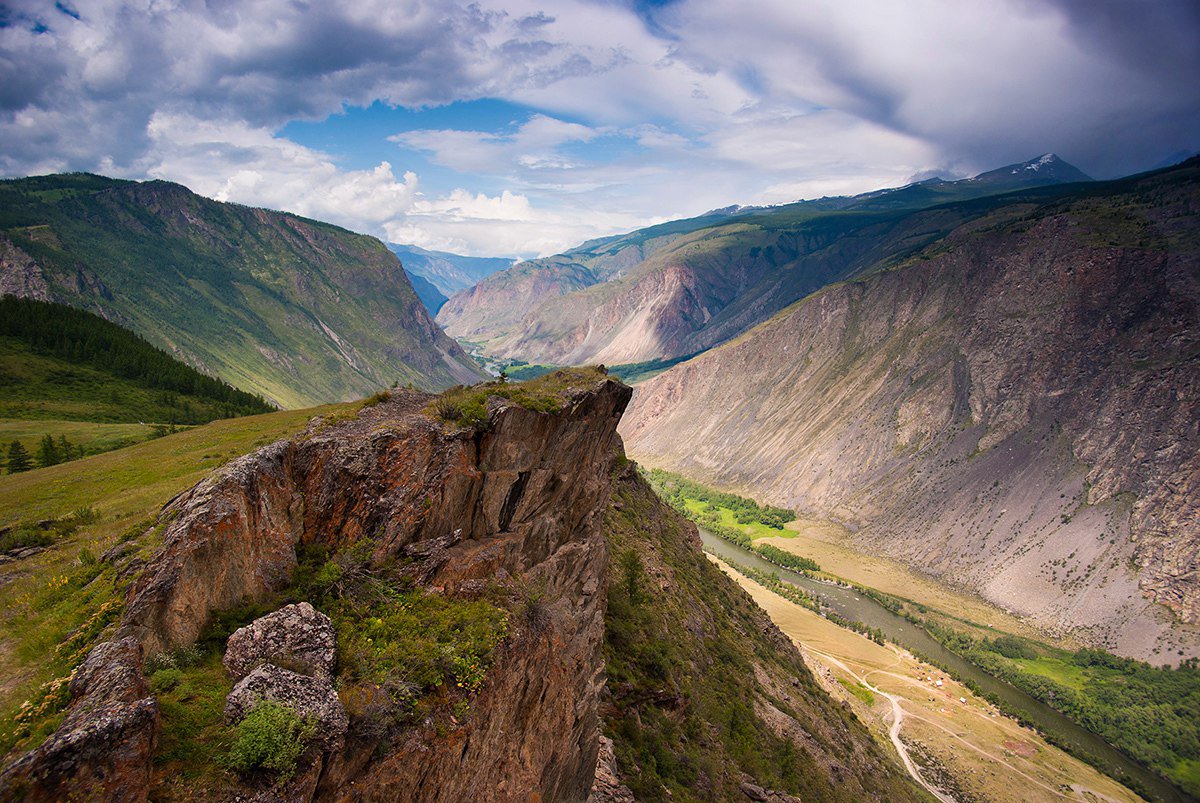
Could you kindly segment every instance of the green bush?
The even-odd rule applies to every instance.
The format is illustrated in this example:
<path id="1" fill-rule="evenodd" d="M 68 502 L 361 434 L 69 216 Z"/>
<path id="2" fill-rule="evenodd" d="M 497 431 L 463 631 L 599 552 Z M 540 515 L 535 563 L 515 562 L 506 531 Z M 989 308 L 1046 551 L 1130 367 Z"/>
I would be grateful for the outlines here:
<path id="1" fill-rule="evenodd" d="M 173 689 L 178 685 L 182 678 L 183 672 L 177 668 L 165 668 L 154 672 L 150 678 L 149 685 L 151 692 L 157 695 Z"/>
<path id="2" fill-rule="evenodd" d="M 237 737 L 229 752 L 229 766 L 242 773 L 264 770 L 274 772 L 278 781 L 287 781 L 294 774 L 298 760 L 315 734 L 315 725 L 308 719 L 301 717 L 291 708 L 273 701 L 260 701 L 236 727 Z"/>

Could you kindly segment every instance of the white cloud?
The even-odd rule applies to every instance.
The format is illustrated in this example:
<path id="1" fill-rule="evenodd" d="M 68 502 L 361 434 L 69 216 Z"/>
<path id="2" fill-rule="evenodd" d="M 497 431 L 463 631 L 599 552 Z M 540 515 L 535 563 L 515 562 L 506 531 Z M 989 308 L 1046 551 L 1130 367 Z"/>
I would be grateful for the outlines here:
<path id="1" fill-rule="evenodd" d="M 1200 13 L 1192 0 L 1140 4 L 1111 0 L 867 0 L 759 0 L 752 8 L 719 0 L 681 0 L 651 9 L 650 25 L 625 2 L 586 0 L 367 0 L 309 3 L 280 0 L 234 3 L 199 0 L 91 0 L 75 19 L 47 0 L 9 0 L 0 10 L 0 173 L 11 175 L 77 169 L 181 181 L 207 195 L 291 210 L 374 233 L 478 253 L 540 254 L 587 238 L 733 203 L 766 203 L 901 184 L 912 174 L 975 172 L 1051 150 L 1101 177 L 1143 168 L 1173 151 L 1195 148 L 1200 119 Z M 541 110 L 509 131 L 433 130 L 406 132 L 380 147 L 371 169 L 345 169 L 333 156 L 289 142 L 277 133 L 287 121 L 320 118 L 375 101 L 412 108 L 491 97 Z M 397 143 L 459 173 L 454 191 L 423 186 Z"/>
<path id="2" fill-rule="evenodd" d="M 429 153 L 434 162 L 461 172 L 475 172 L 493 175 L 506 175 L 518 168 L 537 170 L 549 169 L 560 170 L 575 167 L 575 163 L 558 152 L 559 146 L 571 143 L 589 142 L 600 134 L 596 129 L 535 113 L 531 118 L 511 133 L 452 130 L 419 130 L 404 132 L 388 137 L 388 141 Z"/>
<path id="3" fill-rule="evenodd" d="M 183 183 L 197 192 L 216 199 L 290 211 L 360 230 L 374 229 L 411 209 L 417 192 L 417 176 L 409 171 L 398 181 L 389 162 L 383 162 L 371 170 L 344 171 L 338 168 L 327 156 L 239 121 L 221 122 L 195 119 L 189 116 L 156 113 L 148 128 L 152 147 L 133 172 Z"/>

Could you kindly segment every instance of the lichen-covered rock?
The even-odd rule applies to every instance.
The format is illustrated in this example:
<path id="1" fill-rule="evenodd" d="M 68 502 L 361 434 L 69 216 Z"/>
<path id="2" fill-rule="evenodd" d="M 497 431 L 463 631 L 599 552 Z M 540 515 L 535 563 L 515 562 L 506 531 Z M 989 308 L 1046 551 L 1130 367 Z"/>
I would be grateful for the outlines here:
<path id="1" fill-rule="evenodd" d="M 150 781 L 150 762 L 156 740 L 158 709 L 142 673 L 142 648 L 134 638 L 96 645 L 72 677 L 69 686 L 72 700 L 62 725 L 43 744 L 8 767 L 0 777 L 0 799 L 35 801 L 83 800 L 92 801 L 138 801 L 147 799 Z"/>
<path id="2" fill-rule="evenodd" d="M 331 621 L 326 615 L 317 611 L 307 601 L 286 606 L 239 629 L 228 638 L 223 665 L 235 682 L 243 678 L 256 668 L 269 663 L 298 673 L 315 677 L 332 678 L 336 649 L 336 635 Z"/>
<path id="3" fill-rule="evenodd" d="M 302 717 L 312 719 L 316 726 L 316 739 L 326 751 L 335 751 L 341 748 L 349 725 L 346 711 L 328 678 L 303 675 L 269 664 L 255 669 L 238 682 L 227 697 L 225 711 L 226 720 L 233 724 L 241 721 L 261 701 L 273 701 L 289 707 Z"/>

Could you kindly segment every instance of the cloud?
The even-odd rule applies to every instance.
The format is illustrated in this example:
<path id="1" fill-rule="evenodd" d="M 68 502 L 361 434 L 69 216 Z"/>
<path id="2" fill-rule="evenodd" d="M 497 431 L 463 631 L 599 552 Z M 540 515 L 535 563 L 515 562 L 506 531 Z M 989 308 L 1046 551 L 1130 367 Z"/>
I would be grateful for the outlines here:
<path id="1" fill-rule="evenodd" d="M 493 175 L 506 175 L 522 168 L 530 170 L 555 169 L 569 169 L 576 164 L 559 149 L 564 144 L 590 142 L 601 133 L 590 127 L 535 113 L 512 133 L 492 133 L 480 131 L 446 130 L 419 130 L 404 132 L 388 137 L 389 141 L 430 154 L 434 162 L 462 172 L 475 172 Z"/>
<path id="2" fill-rule="evenodd" d="M 1096 176 L 1110 176 L 1146 168 L 1171 152 L 1196 149 L 1200 119 L 1200 8 L 1191 0 L 914 0 L 910 1 L 758 0 L 753 12 L 724 0 L 677 0 L 663 4 L 604 0 L 367 0 L 309 3 L 286 0 L 94 0 L 76 8 L 44 0 L 8 0 L 0 9 L 0 168 L 5 176 L 73 169 L 177 180 L 213 197 L 287 209 L 384 236 L 478 253 L 533 254 L 618 230 L 734 203 L 766 203 L 901 184 L 913 175 L 964 175 L 1053 150 Z M 306 148 L 279 134 L 287 122 L 348 115 L 375 102 L 412 109 L 494 98 L 523 110 L 504 125 L 443 124 L 379 138 L 370 156 L 347 160 L 337 141 Z"/>
<path id="3" fill-rule="evenodd" d="M 930 144 L 944 161 L 980 170 L 1052 149 L 1096 174 L 1111 175 L 1133 170 L 1194 139 L 1200 120 L 1200 88 L 1188 77 L 1200 69 L 1200 34 L 1195 5 L 1184 0 L 1147 5 L 1133 2 L 1036 2 L 1032 0 L 917 0 L 902 5 L 880 0 L 857 3 L 794 3 L 789 0 L 763 0 L 754 16 L 719 0 L 691 0 L 670 6 L 657 18 L 676 38 L 675 56 L 698 69 L 739 75 L 763 103 L 792 108 L 831 108 Z"/>
<path id="4" fill-rule="evenodd" d="M 190 116 L 158 113 L 147 126 L 151 145 L 142 162 L 130 172 L 177 181 L 208 197 L 283 210 L 340 224 L 356 230 L 372 230 L 412 209 L 417 193 L 417 176 L 409 171 L 398 181 L 390 164 L 384 161 L 373 169 L 346 171 L 338 168 L 326 155 L 298 145 L 240 121 L 199 120 Z"/>

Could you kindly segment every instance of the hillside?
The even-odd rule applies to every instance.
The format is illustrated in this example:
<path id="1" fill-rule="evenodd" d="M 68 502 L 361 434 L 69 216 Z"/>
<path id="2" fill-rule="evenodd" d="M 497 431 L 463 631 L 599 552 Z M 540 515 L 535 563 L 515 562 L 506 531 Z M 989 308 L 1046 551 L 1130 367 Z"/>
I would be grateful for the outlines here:
<path id="1" fill-rule="evenodd" d="M 455 337 L 484 344 L 485 355 L 520 359 L 534 364 L 632 363 L 691 355 L 732 338 L 818 288 L 888 260 L 900 260 L 994 206 L 998 194 L 1019 191 L 1039 197 L 1057 192 L 1065 181 L 1088 181 L 1087 177 L 1050 153 L 1043 157 L 960 181 L 933 180 L 852 197 L 826 198 L 775 207 L 738 207 L 587 243 L 563 255 L 521 263 L 454 296 L 439 310 L 438 321 Z"/>
<path id="2" fill-rule="evenodd" d="M 422 276 L 411 271 L 406 267 L 405 272 L 415 292 L 431 317 L 435 316 L 448 299 L 435 285 Z"/>
<path id="3" fill-rule="evenodd" d="M 828 698 L 789 641 L 698 550 L 694 528 L 659 502 L 621 453 L 615 429 L 630 390 L 594 371 L 560 372 L 526 385 L 494 384 L 437 398 L 405 390 L 302 423 L 294 411 L 216 424 L 102 457 L 106 471 L 82 463 L 0 480 L 0 523 L 34 515 L 63 521 L 51 548 L 4 568 L 0 600 L 6 612 L 0 632 L 5 747 L 14 748 L 0 777 L 0 795 L 59 800 L 79 791 L 123 799 L 343 799 L 348 788 L 362 800 L 463 800 L 486 787 L 496 800 L 583 800 L 596 782 L 597 800 L 693 800 L 795 794 L 806 800 L 923 799 L 849 711 Z M 237 703 L 248 690 L 311 715 L 307 725 L 281 716 L 266 703 Z M 226 458 L 263 446 L 211 473 L 193 461 L 202 450 Z M 152 482 L 132 482 L 154 466 Z M 141 518 L 166 502 L 158 518 Z"/>
<path id="4" fill-rule="evenodd" d="M 1200 550 L 1196 502 L 1200 497 L 1200 321 L 1200 163 L 1193 160 L 1168 171 L 1080 188 L 1061 198 L 1023 199 L 997 207 L 908 258 L 815 293 L 746 334 L 640 385 L 622 430 L 632 454 L 649 465 L 670 468 L 844 525 L 856 550 L 887 555 L 975 591 L 1041 626 L 1117 652 L 1160 662 L 1200 653 L 1200 584 L 1194 572 Z"/>
<path id="5" fill-rule="evenodd" d="M 375 239 L 293 215 L 210 201 L 170 182 L 123 182 L 84 173 L 0 181 L 0 293 L 59 302 L 92 311 L 133 331 L 201 371 L 287 407 L 359 397 L 397 382 L 434 388 L 479 378 L 475 364 L 434 324 L 418 300 L 394 255 Z"/>
<path id="6" fill-rule="evenodd" d="M 52 419 L 95 422 L 128 423 L 143 421 L 177 424 L 200 424 L 219 418 L 268 412 L 273 409 L 262 400 L 194 370 L 131 332 L 86 311 L 55 304 L 11 297 L 0 298 L 0 419 Z"/>

